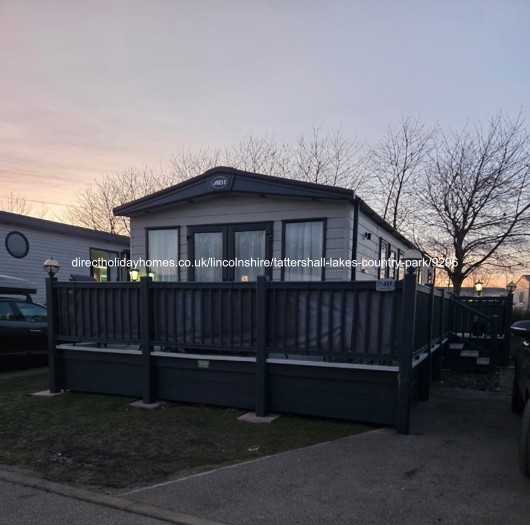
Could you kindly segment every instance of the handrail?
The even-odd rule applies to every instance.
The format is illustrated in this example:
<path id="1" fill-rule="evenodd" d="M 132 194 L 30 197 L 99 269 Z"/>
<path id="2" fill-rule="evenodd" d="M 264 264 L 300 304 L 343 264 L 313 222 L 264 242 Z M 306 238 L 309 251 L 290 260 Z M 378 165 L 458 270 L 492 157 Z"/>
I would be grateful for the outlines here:
<path id="1" fill-rule="evenodd" d="M 492 320 L 493 316 L 489 316 L 469 306 L 458 301 L 454 301 L 456 302 L 454 304 L 458 305 L 461 308 L 467 310 L 479 316 L 488 320 Z"/>

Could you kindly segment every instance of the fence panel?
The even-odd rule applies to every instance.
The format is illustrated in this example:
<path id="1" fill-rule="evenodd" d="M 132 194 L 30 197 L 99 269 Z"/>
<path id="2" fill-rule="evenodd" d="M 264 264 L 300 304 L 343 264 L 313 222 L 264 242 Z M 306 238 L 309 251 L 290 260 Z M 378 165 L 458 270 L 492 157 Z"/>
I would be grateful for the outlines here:
<path id="1" fill-rule="evenodd" d="M 511 323 L 511 302 L 508 296 L 494 297 L 462 297 L 455 298 L 458 303 L 466 306 L 482 314 L 483 318 L 497 316 L 498 320 L 498 326 L 500 330 L 499 336 L 506 336 L 509 332 L 509 327 Z"/>
<path id="2" fill-rule="evenodd" d="M 432 291 L 430 287 L 426 287 L 418 285 L 416 292 L 415 330 L 414 333 L 414 343 L 413 354 L 415 355 L 423 351 L 428 348 L 430 336 L 429 331 L 431 296 Z"/>
<path id="3" fill-rule="evenodd" d="M 139 344 L 141 339 L 139 297 L 140 298 L 139 288 L 128 283 L 74 283 L 58 282 L 53 284 L 56 291 L 57 304 L 59 314 L 57 320 L 56 338 L 60 341 L 72 341 L 117 342 L 129 344 Z"/>
<path id="4" fill-rule="evenodd" d="M 394 292 L 376 292 L 374 283 L 269 283 L 268 317 L 269 327 L 268 347 L 270 352 L 280 352 L 286 354 L 324 356 L 332 358 L 395 359 L 398 354 L 399 330 L 399 311 L 401 304 L 401 286 Z"/>
<path id="5" fill-rule="evenodd" d="M 433 299 L 433 322 L 432 331 L 433 343 L 440 342 L 442 335 L 442 326 L 440 321 L 442 314 L 442 309 L 444 306 L 444 298 L 442 294 L 435 292 Z"/>
<path id="6" fill-rule="evenodd" d="M 492 312 L 490 308 L 480 310 L 475 308 L 476 302 L 467 300 L 470 298 L 460 297 L 455 300 L 453 307 L 453 313 L 451 323 L 451 327 L 453 332 L 462 337 L 482 337 L 491 336 L 492 324 L 492 315 L 488 315 L 487 311 Z M 498 305 L 495 315 L 499 312 Z"/>
<path id="7" fill-rule="evenodd" d="M 403 291 L 402 282 L 397 282 L 395 291 L 388 292 L 377 291 L 375 282 L 267 282 L 265 288 L 267 308 L 266 319 L 256 320 L 256 286 L 251 283 L 174 283 L 148 282 L 146 299 L 142 299 L 139 283 L 54 283 L 59 311 L 56 336 L 58 341 L 90 341 L 104 343 L 142 344 L 140 301 L 146 300 L 149 306 L 143 310 L 149 317 L 149 343 L 169 351 L 216 351 L 254 355 L 256 347 L 256 326 L 259 321 L 267 326 L 266 347 L 267 353 L 321 357 L 325 360 L 371 363 L 398 363 L 400 349 Z M 417 287 L 414 349 L 417 353 L 428 344 L 431 288 Z M 440 315 L 442 299 L 438 291 L 434 291 L 434 320 Z M 447 319 L 449 309 L 445 303 L 443 314 Z M 433 323 L 434 337 L 439 336 Z M 441 323 L 447 329 L 448 321 Z"/>
<path id="8" fill-rule="evenodd" d="M 255 352 L 256 340 L 256 315 L 255 311 L 256 291 L 254 286 L 245 284 L 211 283 L 151 283 L 152 327 L 152 343 L 176 350 L 200 348 L 212 350 Z"/>

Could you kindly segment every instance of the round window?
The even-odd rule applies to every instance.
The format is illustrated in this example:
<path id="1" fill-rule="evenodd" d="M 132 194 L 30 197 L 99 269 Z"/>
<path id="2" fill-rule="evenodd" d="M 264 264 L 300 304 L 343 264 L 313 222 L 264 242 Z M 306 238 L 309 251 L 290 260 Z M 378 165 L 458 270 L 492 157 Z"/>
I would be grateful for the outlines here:
<path id="1" fill-rule="evenodd" d="M 28 254 L 29 250 L 29 243 L 26 237 L 22 233 L 15 231 L 9 233 L 6 237 L 5 241 L 6 249 L 10 255 L 16 258 L 24 258 Z"/>

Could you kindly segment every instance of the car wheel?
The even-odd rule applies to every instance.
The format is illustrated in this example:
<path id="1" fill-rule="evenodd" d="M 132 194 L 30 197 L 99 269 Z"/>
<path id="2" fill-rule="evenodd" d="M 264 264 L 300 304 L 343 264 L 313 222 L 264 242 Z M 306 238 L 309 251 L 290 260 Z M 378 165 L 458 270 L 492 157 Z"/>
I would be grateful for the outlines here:
<path id="1" fill-rule="evenodd" d="M 523 411 L 525 406 L 524 399 L 522 395 L 518 386 L 517 377 L 517 369 L 515 369 L 512 390 L 511 405 L 511 409 L 516 413 L 521 414 Z"/>
<path id="2" fill-rule="evenodd" d="M 530 401 L 527 401 L 522 417 L 519 450 L 519 464 L 521 472 L 526 476 L 530 476 Z"/>

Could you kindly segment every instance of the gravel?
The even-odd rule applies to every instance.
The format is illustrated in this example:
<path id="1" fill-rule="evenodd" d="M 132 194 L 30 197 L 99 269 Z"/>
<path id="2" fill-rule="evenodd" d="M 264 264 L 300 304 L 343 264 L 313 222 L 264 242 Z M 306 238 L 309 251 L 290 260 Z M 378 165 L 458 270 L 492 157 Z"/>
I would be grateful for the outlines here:
<path id="1" fill-rule="evenodd" d="M 443 370 L 441 381 L 439 384 L 440 387 L 445 387 L 470 390 L 489 391 L 500 391 L 500 374 L 498 369 L 491 372 L 460 372 L 449 370 Z"/>

